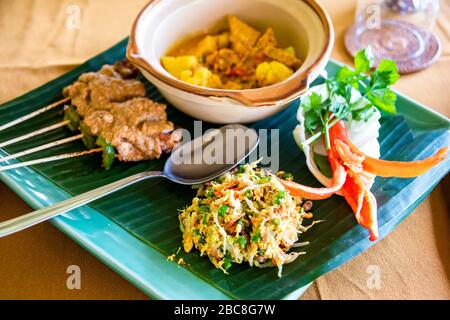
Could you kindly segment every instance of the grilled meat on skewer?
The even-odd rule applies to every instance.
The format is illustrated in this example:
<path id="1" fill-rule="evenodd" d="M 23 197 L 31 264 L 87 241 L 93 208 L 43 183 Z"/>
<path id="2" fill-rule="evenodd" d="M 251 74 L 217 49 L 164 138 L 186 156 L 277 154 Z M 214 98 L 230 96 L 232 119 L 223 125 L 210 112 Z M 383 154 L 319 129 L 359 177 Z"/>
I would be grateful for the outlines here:
<path id="1" fill-rule="evenodd" d="M 117 63 L 113 66 L 109 65 L 103 66 L 100 71 L 82 74 L 76 82 L 64 89 L 64 95 L 70 98 L 73 106 L 93 135 L 101 136 L 117 150 L 119 161 L 138 161 L 159 158 L 163 152 L 170 152 L 176 143 L 181 142 L 181 133 L 174 130 L 173 122 L 167 121 L 166 106 L 155 102 L 145 97 L 146 91 L 144 84 L 135 78 L 137 74 L 132 66 L 127 63 Z"/>

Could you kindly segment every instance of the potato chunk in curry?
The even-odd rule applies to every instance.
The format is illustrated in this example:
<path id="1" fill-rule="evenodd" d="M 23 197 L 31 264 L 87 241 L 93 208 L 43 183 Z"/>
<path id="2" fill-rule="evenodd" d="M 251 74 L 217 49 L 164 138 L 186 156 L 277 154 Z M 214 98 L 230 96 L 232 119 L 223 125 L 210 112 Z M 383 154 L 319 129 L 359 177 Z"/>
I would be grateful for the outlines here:
<path id="1" fill-rule="evenodd" d="M 258 88 L 275 84 L 287 80 L 303 63 L 297 58 L 293 47 L 282 48 L 277 41 L 273 29 L 269 27 L 262 33 L 234 16 L 227 16 L 229 29 L 219 33 L 200 36 L 182 42 L 167 53 L 161 60 L 162 65 L 171 75 L 180 80 L 194 85 L 220 89 L 237 90 Z"/>
<path id="2" fill-rule="evenodd" d="M 270 62 L 264 62 L 257 66 L 255 75 L 257 80 L 264 86 L 272 85 L 282 81 L 290 77 L 293 73 L 292 69 L 281 63 L 277 61 L 272 61 Z"/>

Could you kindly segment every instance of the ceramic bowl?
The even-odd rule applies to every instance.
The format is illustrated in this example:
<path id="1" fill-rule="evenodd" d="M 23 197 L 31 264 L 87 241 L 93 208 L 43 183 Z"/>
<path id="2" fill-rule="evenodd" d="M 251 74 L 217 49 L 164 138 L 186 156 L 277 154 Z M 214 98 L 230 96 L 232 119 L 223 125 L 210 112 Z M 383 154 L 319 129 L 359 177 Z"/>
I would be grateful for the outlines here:
<path id="1" fill-rule="evenodd" d="M 145 6 L 134 22 L 127 50 L 127 58 L 140 69 L 144 76 L 157 87 L 164 97 L 178 109 L 194 118 L 214 123 L 249 123 L 268 117 L 282 110 L 291 102 L 306 92 L 311 82 L 317 78 L 326 66 L 334 43 L 334 32 L 330 18 L 321 5 L 314 0 L 229 0 L 225 1 L 197 0 L 154 0 Z M 298 56 L 304 63 L 289 79 L 274 85 L 257 89 L 237 90 L 225 90 L 202 87 L 180 81 L 167 72 L 161 64 L 160 60 L 175 43 L 192 36 L 217 31 L 226 27 L 226 15 L 234 15 L 263 32 L 268 27 L 272 27 L 279 42 L 284 46 L 293 46 Z"/>

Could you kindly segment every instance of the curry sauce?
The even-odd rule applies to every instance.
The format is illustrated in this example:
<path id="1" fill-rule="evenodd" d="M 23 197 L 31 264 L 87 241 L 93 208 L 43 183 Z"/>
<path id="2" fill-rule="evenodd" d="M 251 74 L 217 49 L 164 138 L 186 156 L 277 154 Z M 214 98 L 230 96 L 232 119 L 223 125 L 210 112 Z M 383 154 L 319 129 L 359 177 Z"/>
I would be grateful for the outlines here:
<path id="1" fill-rule="evenodd" d="M 287 79 L 300 67 L 302 62 L 297 58 L 293 47 L 281 48 L 275 36 L 273 29 L 269 27 L 262 33 L 248 25 L 234 16 L 227 16 L 229 29 L 213 34 L 199 35 L 185 40 L 174 46 L 161 60 L 163 67 L 171 74 L 178 79 L 191 84 L 212 88 L 234 90 L 251 89 L 263 87 L 275 84 Z"/>

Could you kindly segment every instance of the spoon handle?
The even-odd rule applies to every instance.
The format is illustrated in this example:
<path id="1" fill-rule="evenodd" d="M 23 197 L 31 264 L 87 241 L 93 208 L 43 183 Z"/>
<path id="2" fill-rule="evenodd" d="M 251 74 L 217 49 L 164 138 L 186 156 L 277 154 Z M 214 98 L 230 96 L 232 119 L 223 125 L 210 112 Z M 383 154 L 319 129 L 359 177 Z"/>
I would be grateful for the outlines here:
<path id="1" fill-rule="evenodd" d="M 66 212 L 84 205 L 116 191 L 140 181 L 150 178 L 157 177 L 164 177 L 164 173 L 157 171 L 150 171 L 136 174 L 98 188 L 79 195 L 45 208 L 40 209 L 30 213 L 0 223 L 0 238 L 22 230 Z"/>

